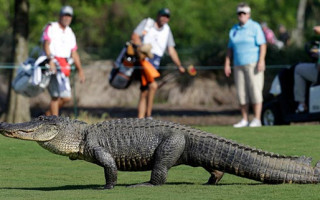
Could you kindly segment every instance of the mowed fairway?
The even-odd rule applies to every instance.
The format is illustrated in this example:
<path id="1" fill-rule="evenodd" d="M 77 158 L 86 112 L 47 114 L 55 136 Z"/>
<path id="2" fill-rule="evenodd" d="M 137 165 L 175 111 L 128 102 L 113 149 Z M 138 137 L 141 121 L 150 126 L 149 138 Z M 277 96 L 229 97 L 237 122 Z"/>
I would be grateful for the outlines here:
<path id="1" fill-rule="evenodd" d="M 102 190 L 104 179 L 103 168 L 84 161 L 71 161 L 66 157 L 55 155 L 43 149 L 35 142 L 17 140 L 0 136 L 0 199 L 60 199 L 91 199 L 175 199 L 281 199 L 320 199 L 320 185 L 301 185 L 293 184 L 269 185 L 226 174 L 217 186 L 211 186 L 203 185 L 210 176 L 203 168 L 194 168 L 186 166 L 175 167 L 170 170 L 167 183 L 162 186 L 154 187 L 127 188 L 128 185 L 149 181 L 150 172 L 119 172 L 118 179 L 118 185 L 112 190 Z M 214 126 L 210 127 L 198 127 L 201 129 L 260 149 L 287 155 L 305 155 L 313 157 L 313 166 L 320 157 L 320 126 L 314 125 L 304 126 L 287 126 L 235 129 L 231 127 Z"/>

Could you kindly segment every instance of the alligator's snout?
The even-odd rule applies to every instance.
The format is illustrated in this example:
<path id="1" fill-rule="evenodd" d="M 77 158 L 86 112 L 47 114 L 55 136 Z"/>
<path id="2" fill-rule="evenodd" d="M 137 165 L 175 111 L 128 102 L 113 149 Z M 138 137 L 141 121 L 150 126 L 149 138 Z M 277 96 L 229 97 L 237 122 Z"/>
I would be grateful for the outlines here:
<path id="1" fill-rule="evenodd" d="M 4 130 L 6 128 L 7 124 L 8 123 L 2 122 L 0 122 L 0 131 Z"/>
<path id="2" fill-rule="evenodd" d="M 5 132 L 7 125 L 8 127 L 8 124 L 4 122 L 0 122 L 0 135 L 3 134 L 1 135 L 5 135 L 6 131 Z"/>
<path id="3" fill-rule="evenodd" d="M 0 134 L 1 134 L 8 137 L 12 137 L 12 135 L 15 131 L 16 133 L 16 128 L 15 124 L 12 124 L 4 122 L 0 122 Z"/>

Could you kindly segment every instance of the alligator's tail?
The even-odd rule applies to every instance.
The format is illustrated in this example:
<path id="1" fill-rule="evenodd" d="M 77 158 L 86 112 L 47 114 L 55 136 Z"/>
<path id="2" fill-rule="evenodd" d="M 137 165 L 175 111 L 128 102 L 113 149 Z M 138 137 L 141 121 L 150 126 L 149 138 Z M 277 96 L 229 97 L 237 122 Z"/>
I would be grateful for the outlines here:
<path id="1" fill-rule="evenodd" d="M 310 166 L 312 158 L 303 156 L 301 157 L 289 156 L 285 156 L 268 152 L 238 144 L 232 141 L 218 137 L 212 134 L 200 133 L 195 134 L 190 134 L 188 137 L 189 145 L 188 150 L 187 163 L 194 166 L 201 166 L 207 169 L 215 169 L 243 177 L 267 183 L 275 183 L 273 184 L 282 183 L 320 183 L 320 160 L 315 167 Z"/>

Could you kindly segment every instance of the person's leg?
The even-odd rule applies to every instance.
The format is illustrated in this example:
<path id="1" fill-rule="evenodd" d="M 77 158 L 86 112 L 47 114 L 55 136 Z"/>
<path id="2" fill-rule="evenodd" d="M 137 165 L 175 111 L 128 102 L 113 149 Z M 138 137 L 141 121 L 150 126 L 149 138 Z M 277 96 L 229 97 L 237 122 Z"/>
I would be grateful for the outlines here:
<path id="1" fill-rule="evenodd" d="M 62 81 L 59 83 L 57 79 L 57 75 L 53 76 L 52 75 L 48 88 L 48 90 L 51 96 L 50 108 L 49 109 L 45 114 L 48 116 L 50 115 L 54 115 L 58 116 L 59 114 L 59 109 L 66 103 L 70 101 L 72 96 L 71 93 L 71 89 L 70 82 L 68 77 L 63 77 Z"/>
<path id="2" fill-rule="evenodd" d="M 238 66 L 234 67 L 234 77 L 237 94 L 237 96 L 240 106 L 240 110 L 242 118 L 239 122 L 233 125 L 233 127 L 239 128 L 242 127 L 246 127 L 248 124 L 248 105 L 247 98 L 248 100 L 245 84 L 245 79 L 244 70 L 243 66 Z"/>
<path id="3" fill-rule="evenodd" d="M 261 117 L 262 107 L 262 103 L 254 103 L 253 106 L 254 117 L 253 120 L 250 121 L 249 126 L 250 127 L 260 127 L 262 126 Z"/>
<path id="4" fill-rule="evenodd" d="M 71 101 L 71 96 L 72 98 L 71 91 L 71 87 L 70 82 L 68 77 L 62 77 L 62 79 L 61 83 L 58 83 L 59 87 L 59 96 L 58 109 L 58 113 L 61 107 L 62 108 L 64 104 L 70 101 Z"/>
<path id="5" fill-rule="evenodd" d="M 71 101 L 71 98 L 69 97 L 62 97 L 64 98 L 59 98 L 59 109 L 63 107 L 63 105 L 64 105 L 70 101 Z"/>
<path id="6" fill-rule="evenodd" d="M 144 90 L 140 92 L 140 96 L 138 104 L 138 118 L 144 118 L 146 114 L 147 103 L 148 91 L 149 90 Z"/>
<path id="7" fill-rule="evenodd" d="M 147 104 L 146 117 L 151 117 L 152 113 L 152 112 L 154 97 L 158 87 L 158 85 L 156 81 L 155 81 L 149 84 L 149 90 L 147 100 Z"/>
<path id="8" fill-rule="evenodd" d="M 248 104 L 244 104 L 246 105 L 240 105 L 240 109 L 242 118 L 243 120 L 248 121 L 248 108 L 249 108 Z"/>
<path id="9" fill-rule="evenodd" d="M 308 80 L 312 82 L 316 82 L 318 73 L 316 66 L 314 63 L 300 63 L 302 64 L 298 64 L 295 68 L 294 79 L 294 97 L 295 101 L 299 102 L 299 103 L 304 110 L 306 106 L 306 104 L 305 106 L 306 84 L 306 80 Z"/>
<path id="10" fill-rule="evenodd" d="M 246 89 L 246 81 L 244 67 L 242 66 L 238 66 L 234 67 L 234 74 L 235 84 L 237 92 L 237 95 L 240 106 L 240 111 L 243 119 L 247 121 L 248 121 L 248 105 L 247 98 L 248 100 Z"/>
<path id="11" fill-rule="evenodd" d="M 56 77 L 56 75 L 52 75 L 54 76 L 51 76 L 50 82 L 48 86 L 48 90 L 51 97 L 51 102 L 50 100 L 49 109 L 44 113 L 48 116 L 54 115 L 58 116 L 59 112 L 59 88 L 58 83 Z"/>
<path id="12" fill-rule="evenodd" d="M 260 120 L 261 118 L 262 107 L 262 103 L 255 103 L 254 105 L 253 103 L 254 118 Z"/>
<path id="13" fill-rule="evenodd" d="M 45 115 L 48 116 L 54 115 L 58 116 L 59 112 L 59 111 L 63 106 L 63 105 L 71 100 L 71 98 L 60 98 L 52 97 L 52 99 L 50 103 L 50 109 L 45 112 Z"/>
<path id="14" fill-rule="evenodd" d="M 262 94 L 264 82 L 264 72 L 259 72 L 257 69 L 257 65 L 258 64 L 254 63 L 246 66 L 247 77 L 246 77 L 248 85 L 247 86 L 250 99 L 250 102 L 252 102 L 253 111 L 254 113 L 254 117 L 252 121 L 250 122 L 249 126 L 252 127 L 256 127 L 261 126 L 261 114 L 262 110 L 263 94 Z"/>
<path id="15" fill-rule="evenodd" d="M 52 98 L 50 104 L 50 115 L 53 115 L 58 116 L 59 114 L 59 98 L 53 97 Z"/>
<path id="16" fill-rule="evenodd" d="M 234 124 L 233 125 L 234 129 L 235 128 L 247 127 L 249 125 L 248 118 L 248 104 L 244 104 L 246 105 L 240 105 L 240 110 L 242 118 L 238 123 Z"/>

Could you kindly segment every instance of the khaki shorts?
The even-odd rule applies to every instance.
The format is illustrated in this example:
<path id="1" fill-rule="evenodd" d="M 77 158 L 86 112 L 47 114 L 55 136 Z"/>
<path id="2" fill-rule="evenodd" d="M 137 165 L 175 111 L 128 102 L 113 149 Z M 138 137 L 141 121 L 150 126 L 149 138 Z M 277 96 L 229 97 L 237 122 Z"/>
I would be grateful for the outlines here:
<path id="1" fill-rule="evenodd" d="M 240 104 L 240 105 L 261 103 L 263 102 L 263 96 L 262 94 L 264 82 L 264 72 L 258 72 L 257 69 L 257 63 L 253 63 L 243 66 L 235 66 L 234 69 L 234 76 L 237 93 L 238 100 Z"/>

